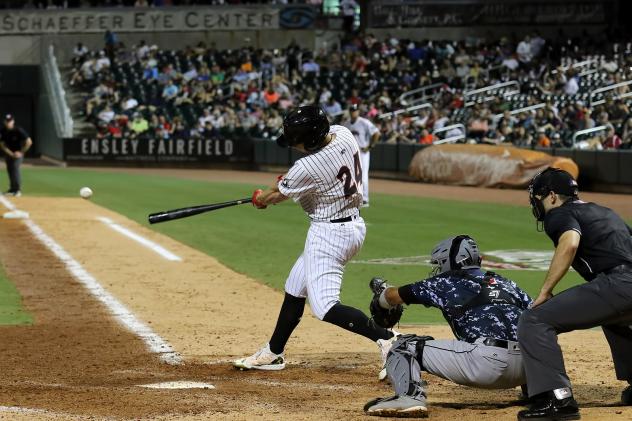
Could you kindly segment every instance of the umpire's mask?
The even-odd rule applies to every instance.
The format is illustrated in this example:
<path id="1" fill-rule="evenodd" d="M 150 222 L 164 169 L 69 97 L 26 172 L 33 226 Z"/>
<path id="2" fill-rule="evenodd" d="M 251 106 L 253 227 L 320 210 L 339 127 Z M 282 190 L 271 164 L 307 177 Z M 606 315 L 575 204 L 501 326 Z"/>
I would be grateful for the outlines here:
<path id="1" fill-rule="evenodd" d="M 432 251 L 430 263 L 434 266 L 432 273 L 433 276 L 442 273 L 453 270 L 458 270 L 476 268 L 480 268 L 482 260 L 477 243 L 469 235 L 458 235 L 458 236 L 447 238 L 436 245 Z"/>
<path id="2" fill-rule="evenodd" d="M 571 174 L 563 170 L 550 167 L 535 176 L 531 181 L 528 187 L 530 205 L 533 214 L 537 221 L 542 222 L 545 217 L 545 209 L 542 200 L 551 192 L 569 197 L 569 200 L 574 200 L 578 198 L 578 184 Z M 543 198 L 537 199 L 536 195 Z"/>

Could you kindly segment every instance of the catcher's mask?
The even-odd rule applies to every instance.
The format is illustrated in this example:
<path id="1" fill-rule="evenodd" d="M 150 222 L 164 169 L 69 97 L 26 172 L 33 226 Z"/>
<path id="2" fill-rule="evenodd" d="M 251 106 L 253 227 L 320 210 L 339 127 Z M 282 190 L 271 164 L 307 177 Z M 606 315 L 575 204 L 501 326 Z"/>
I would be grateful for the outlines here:
<path id="1" fill-rule="evenodd" d="M 277 144 L 282 147 L 290 147 L 303 144 L 305 149 L 309 152 L 315 151 L 322 147 L 329 131 L 329 122 L 323 109 L 317 105 L 307 105 L 295 109 L 291 111 L 284 117 L 283 126 L 283 134 L 277 138 Z"/>
<path id="2" fill-rule="evenodd" d="M 447 238 L 436 245 L 432 251 L 430 263 L 434 266 L 431 273 L 433 276 L 447 271 L 476 268 L 480 268 L 482 260 L 477 243 L 469 235 L 458 235 L 458 236 Z"/>
<path id="3" fill-rule="evenodd" d="M 542 202 L 544 198 L 552 192 L 569 197 L 568 201 L 578 199 L 578 185 L 575 179 L 566 171 L 559 169 L 550 167 L 535 176 L 531 181 L 528 187 L 530 206 L 536 221 L 540 222 L 544 221 L 545 213 L 545 209 Z M 535 197 L 540 196 L 540 198 Z"/>

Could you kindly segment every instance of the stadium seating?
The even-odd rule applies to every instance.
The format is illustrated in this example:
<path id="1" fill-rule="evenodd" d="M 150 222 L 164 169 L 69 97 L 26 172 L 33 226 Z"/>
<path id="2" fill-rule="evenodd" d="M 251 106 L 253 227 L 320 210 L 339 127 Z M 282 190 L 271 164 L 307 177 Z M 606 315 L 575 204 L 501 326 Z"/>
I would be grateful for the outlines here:
<path id="1" fill-rule="evenodd" d="M 629 121 L 632 98 L 627 81 L 632 79 L 629 54 L 620 54 L 623 44 L 608 44 L 605 49 L 609 54 L 595 54 L 578 47 L 573 55 L 562 56 L 563 46 L 547 41 L 538 55 L 528 62 L 518 62 L 514 47 L 500 42 L 471 45 L 450 42 L 436 43 L 388 39 L 380 42 L 369 35 L 362 38 L 348 38 L 340 47 L 327 52 L 302 51 L 295 46 L 273 51 L 245 48 L 237 50 L 216 50 L 202 45 L 177 51 L 146 48 L 141 56 L 141 46 L 112 53 L 110 66 L 100 69 L 94 78 L 81 80 L 75 85 L 94 106 L 85 117 L 94 123 L 99 137 L 134 135 L 172 137 L 176 120 L 186 127 L 176 135 L 205 136 L 236 131 L 270 138 L 277 129 L 271 124 L 272 118 L 290 106 L 332 99 L 345 109 L 353 102 L 360 102 L 365 114 L 380 126 L 384 141 L 418 143 L 424 130 L 432 132 L 447 125 L 462 124 L 469 128 L 475 119 L 486 121 L 490 129 L 480 137 L 463 133 L 465 140 L 492 143 L 511 142 L 525 146 L 574 146 L 573 135 L 577 131 L 600 125 L 612 126 L 617 136 L 624 137 L 622 147 L 628 147 L 632 139 L 632 125 Z M 130 133 L 126 125 L 136 111 L 150 122 L 147 133 Z M 162 92 L 168 80 L 173 80 L 179 91 L 173 99 L 165 99 Z M 518 121 L 505 121 L 497 117 L 505 111 L 519 110 L 544 103 L 523 113 L 512 114 Z M 98 97 L 93 92 L 101 82 L 114 89 L 114 94 Z M 97 59 L 96 51 L 76 61 L 75 74 L 81 75 L 83 62 Z M 100 121 L 100 112 L 110 106 L 117 117 L 109 121 Z M 300 65 L 313 57 L 320 71 L 306 71 Z M 139 106 L 123 110 L 121 100 L 134 98 Z M 397 100 L 408 92 L 424 91 L 422 97 L 408 96 L 408 102 Z M 211 124 L 199 123 L 205 109 L 209 109 Z M 418 49 L 424 50 L 424 59 L 410 60 Z M 422 100 L 428 105 L 409 112 L 410 104 L 419 105 Z M 340 63 L 330 62 L 331 54 L 339 55 Z M 157 70 L 152 77 L 145 76 L 146 68 Z M 518 140 L 516 125 L 525 127 Z M 168 123 L 156 126 L 159 116 Z M 444 131 L 441 136 L 453 136 L 454 132 Z M 616 83 L 619 89 L 603 90 Z M 332 118 L 338 121 L 345 115 L 337 115 Z"/>

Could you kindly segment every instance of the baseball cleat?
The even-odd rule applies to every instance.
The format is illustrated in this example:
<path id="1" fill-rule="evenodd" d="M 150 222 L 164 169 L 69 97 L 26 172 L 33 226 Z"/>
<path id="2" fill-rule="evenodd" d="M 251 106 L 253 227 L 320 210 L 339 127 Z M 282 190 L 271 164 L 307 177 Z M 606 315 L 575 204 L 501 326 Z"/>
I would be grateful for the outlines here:
<path id="1" fill-rule="evenodd" d="M 518 411 L 518 421 L 527 421 L 531 420 L 546 421 L 578 420 L 581 418 L 578 405 L 572 395 L 562 399 L 558 399 L 548 394 L 543 397 L 536 398 L 535 402 L 526 410 Z"/>
<path id="2" fill-rule="evenodd" d="M 386 361 L 393 344 L 397 339 L 397 337 L 402 334 L 392 329 L 394 335 L 392 338 L 385 340 L 381 339 L 377 340 L 378 347 L 380 348 L 382 360 L 382 367 L 378 375 L 379 381 L 383 381 L 387 378 Z"/>
<path id="3" fill-rule="evenodd" d="M 378 398 L 369 402 L 364 406 L 364 410 L 367 415 L 387 417 L 410 418 L 426 418 L 428 414 L 425 397 L 414 398 L 406 395 L 396 395 L 386 398 Z"/>
<path id="4" fill-rule="evenodd" d="M 270 349 L 268 343 L 267 345 L 256 352 L 256 353 L 251 356 L 233 361 L 233 366 L 238 369 L 243 370 L 252 370 L 250 369 L 275 371 L 285 369 L 285 363 L 283 354 L 274 354 Z"/>

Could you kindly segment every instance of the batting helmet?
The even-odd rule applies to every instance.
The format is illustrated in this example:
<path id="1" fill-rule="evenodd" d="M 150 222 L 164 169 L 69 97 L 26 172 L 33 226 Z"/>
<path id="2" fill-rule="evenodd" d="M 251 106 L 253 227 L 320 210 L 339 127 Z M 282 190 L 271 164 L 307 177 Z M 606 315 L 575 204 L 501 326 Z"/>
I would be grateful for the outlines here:
<path id="1" fill-rule="evenodd" d="M 307 151 L 314 151 L 322 147 L 329 130 L 329 122 L 324 111 L 318 105 L 308 105 L 300 107 L 289 112 L 285 117 L 283 123 L 283 134 L 277 138 L 277 144 L 282 147 L 294 146 L 302 143 Z"/>
<path id="2" fill-rule="evenodd" d="M 533 214 L 537 221 L 544 221 L 545 210 L 541 199 L 538 199 L 534 196 L 545 196 L 552 192 L 566 196 L 572 199 L 578 199 L 578 184 L 571 174 L 563 170 L 550 167 L 535 176 L 531 181 L 528 187 L 530 202 Z"/>
<path id="3" fill-rule="evenodd" d="M 447 238 L 436 245 L 432 251 L 431 256 L 431 262 L 435 267 L 432 274 L 437 274 L 453 270 L 457 270 L 475 268 L 480 268 L 482 260 L 479 251 L 477 243 L 469 235 L 458 235 L 458 236 Z"/>

